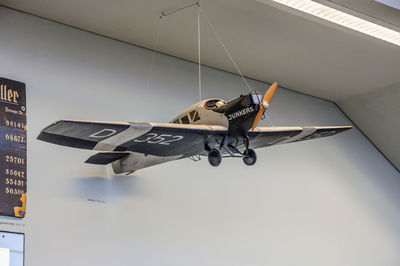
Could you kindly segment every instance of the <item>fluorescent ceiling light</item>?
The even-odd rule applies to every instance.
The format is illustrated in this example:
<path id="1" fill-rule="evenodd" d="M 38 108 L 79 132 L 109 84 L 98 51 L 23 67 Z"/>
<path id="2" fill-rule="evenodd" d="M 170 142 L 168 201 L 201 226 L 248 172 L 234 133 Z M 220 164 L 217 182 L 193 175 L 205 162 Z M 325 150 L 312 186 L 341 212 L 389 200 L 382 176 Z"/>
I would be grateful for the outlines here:
<path id="1" fill-rule="evenodd" d="M 386 5 L 393 8 L 400 9 L 400 1 L 398 0 L 375 0 L 375 1 Z"/>
<path id="2" fill-rule="evenodd" d="M 365 34 L 391 43 L 400 46 L 400 33 L 390 29 L 365 20 L 349 14 L 327 6 L 318 3 L 310 0 L 271 0 L 281 4 L 301 11 L 306 13 L 323 19 L 340 25 Z M 268 0 L 256 0 L 260 2 L 267 3 Z"/>

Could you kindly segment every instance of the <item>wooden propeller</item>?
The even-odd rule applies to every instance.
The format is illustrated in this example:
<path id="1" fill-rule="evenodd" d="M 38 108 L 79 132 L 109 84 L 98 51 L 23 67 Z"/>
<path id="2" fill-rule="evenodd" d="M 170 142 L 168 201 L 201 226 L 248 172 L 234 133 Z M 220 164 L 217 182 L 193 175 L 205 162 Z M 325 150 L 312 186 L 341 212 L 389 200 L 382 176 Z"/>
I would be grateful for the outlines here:
<path id="1" fill-rule="evenodd" d="M 265 111 L 267 110 L 272 99 L 275 93 L 277 86 L 277 82 L 274 82 L 267 91 L 259 105 L 260 108 L 254 121 L 251 129 L 254 130 Z"/>

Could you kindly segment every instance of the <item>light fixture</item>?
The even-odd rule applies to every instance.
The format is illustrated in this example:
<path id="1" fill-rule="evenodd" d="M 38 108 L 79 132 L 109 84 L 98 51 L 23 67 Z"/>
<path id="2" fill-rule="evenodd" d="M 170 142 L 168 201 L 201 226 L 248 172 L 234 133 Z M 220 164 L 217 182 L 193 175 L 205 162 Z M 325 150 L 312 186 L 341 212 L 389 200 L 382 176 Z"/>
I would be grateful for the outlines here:
<path id="1" fill-rule="evenodd" d="M 310 0 L 272 0 L 273 1 L 309 14 L 354 30 L 399 46 L 400 46 L 400 32 L 395 31 L 349 14 L 327 6 L 321 4 Z M 258 2 L 267 3 L 271 0 L 257 0 Z"/>
<path id="2" fill-rule="evenodd" d="M 398 9 L 400 10 L 400 1 L 396 0 L 375 0 L 375 1 L 388 6 L 393 8 Z"/>

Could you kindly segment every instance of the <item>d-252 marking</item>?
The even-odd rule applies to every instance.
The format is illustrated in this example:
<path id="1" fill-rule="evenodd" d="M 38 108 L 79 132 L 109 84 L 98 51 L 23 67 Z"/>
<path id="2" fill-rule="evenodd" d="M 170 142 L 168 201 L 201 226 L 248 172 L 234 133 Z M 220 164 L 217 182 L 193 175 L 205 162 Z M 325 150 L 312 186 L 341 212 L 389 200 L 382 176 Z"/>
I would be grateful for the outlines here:
<path id="1" fill-rule="evenodd" d="M 136 142 L 145 142 L 151 144 L 157 144 L 166 145 L 170 145 L 170 143 L 178 141 L 183 139 L 184 137 L 179 135 L 161 134 L 152 133 L 148 133 L 144 135 L 144 138 L 140 138 L 133 140 Z"/>

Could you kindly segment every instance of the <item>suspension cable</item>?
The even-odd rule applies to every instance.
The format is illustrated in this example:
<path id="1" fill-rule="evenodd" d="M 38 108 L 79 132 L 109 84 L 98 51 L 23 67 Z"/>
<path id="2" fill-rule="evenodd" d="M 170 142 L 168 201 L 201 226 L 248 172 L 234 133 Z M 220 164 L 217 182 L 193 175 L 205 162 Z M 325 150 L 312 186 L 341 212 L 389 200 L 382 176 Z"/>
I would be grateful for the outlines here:
<path id="1" fill-rule="evenodd" d="M 208 17 L 205 13 L 203 9 L 200 7 L 198 7 L 205 19 L 207 23 L 210 27 L 221 45 L 224 49 L 226 53 L 238 72 L 249 90 L 250 91 L 252 91 L 250 86 L 245 78 L 234 60 L 230 54 L 222 39 L 218 34 L 215 28 L 210 21 Z"/>
<path id="2" fill-rule="evenodd" d="M 155 58 L 157 51 L 159 39 L 160 31 L 161 19 L 160 19 L 157 24 L 156 35 L 155 39 L 154 39 L 152 56 L 147 81 L 147 89 L 150 89 L 150 82 L 153 70 L 154 62 L 155 62 Z"/>
<path id="3" fill-rule="evenodd" d="M 199 97 L 199 101 L 203 100 L 202 99 L 202 92 L 201 73 L 201 43 L 200 24 L 200 5 L 198 5 L 197 10 L 197 28 L 198 34 L 197 38 L 198 52 L 198 75 Z"/>
<path id="4" fill-rule="evenodd" d="M 201 44 L 200 21 L 201 14 L 202 14 L 210 28 L 224 50 L 231 62 L 234 66 L 239 74 L 246 85 L 249 91 L 253 91 L 252 90 L 246 79 L 239 68 L 229 51 L 225 45 L 222 39 L 206 14 L 200 5 L 200 0 L 196 0 L 195 3 L 167 12 L 165 11 L 161 12 L 160 19 L 192 6 L 197 5 L 197 39 L 198 61 L 198 80 L 199 96 L 199 100 L 203 99 L 202 98 L 202 93 L 201 70 Z M 156 39 L 154 45 L 152 60 L 150 68 L 149 79 L 151 75 L 153 67 L 155 55 L 155 50 L 157 49 L 159 36 L 159 24 L 157 27 L 157 32 Z"/>

